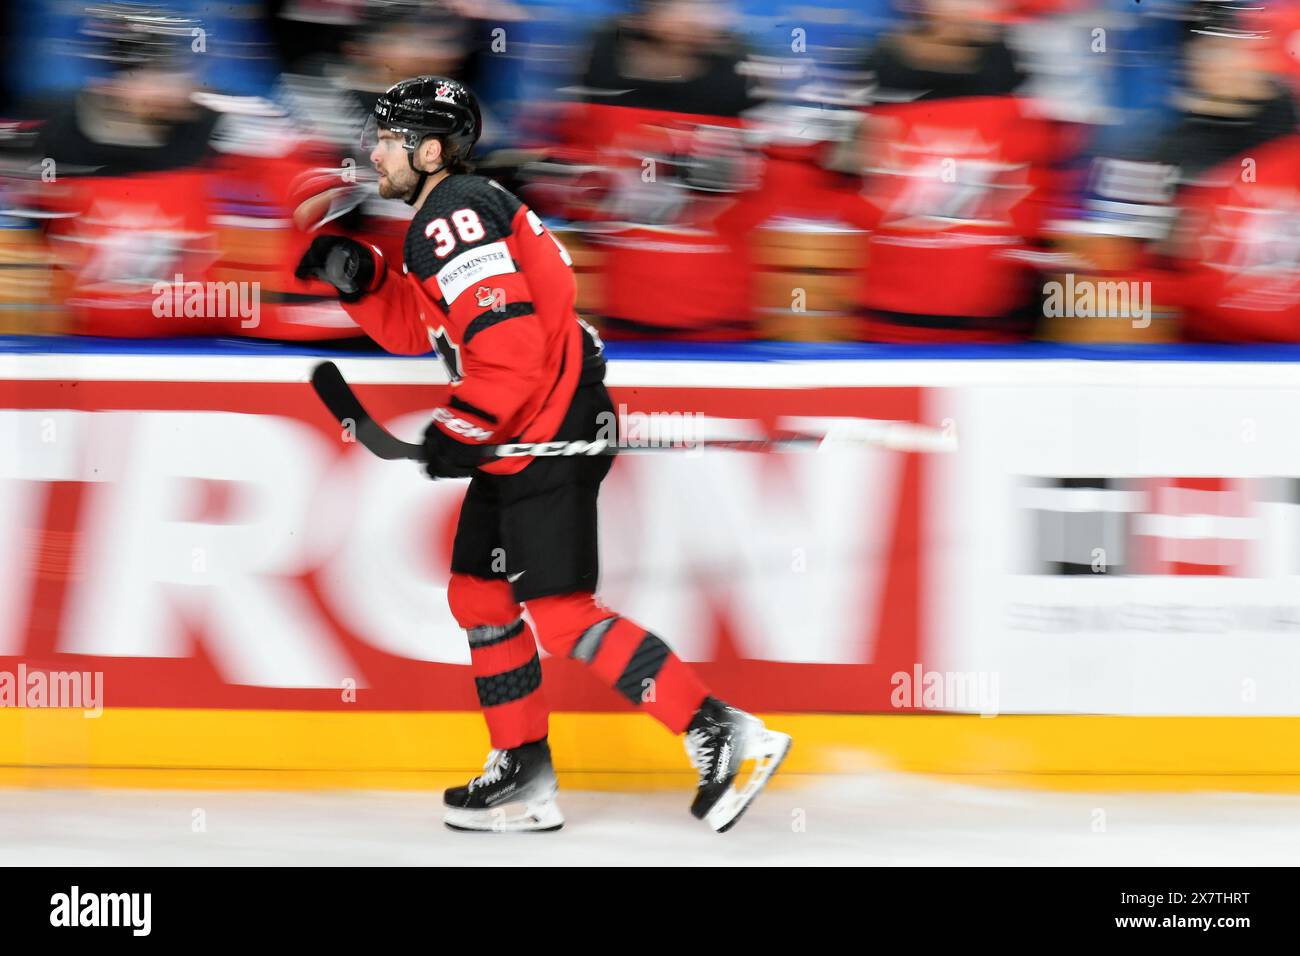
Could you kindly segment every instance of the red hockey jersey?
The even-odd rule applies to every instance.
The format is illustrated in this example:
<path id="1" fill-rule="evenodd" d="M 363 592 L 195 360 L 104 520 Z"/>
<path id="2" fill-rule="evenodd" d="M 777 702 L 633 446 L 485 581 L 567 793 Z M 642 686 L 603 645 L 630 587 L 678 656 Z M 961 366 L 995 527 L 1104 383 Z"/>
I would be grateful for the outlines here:
<path id="1" fill-rule="evenodd" d="M 1050 165 L 1056 144 L 1053 126 L 1030 115 L 1023 100 L 1007 95 L 930 100 L 874 108 L 875 164 L 864 193 L 878 213 L 862 273 L 861 304 L 872 317 L 866 337 L 884 341 L 989 340 L 1020 337 L 1012 321 L 1003 332 L 1001 318 L 1025 303 L 1034 272 L 1014 255 L 1034 243 L 1052 198 Z"/>
<path id="2" fill-rule="evenodd" d="M 484 444 L 551 440 L 566 414 L 581 376 L 599 374 L 603 366 L 598 338 L 585 332 L 574 308 L 576 285 L 568 254 L 526 205 L 494 181 L 474 175 L 453 175 L 435 186 L 409 225 L 400 275 L 379 257 L 375 290 L 345 308 L 384 349 L 412 355 L 435 349 L 447 370 L 453 391 L 447 406 L 434 411 L 436 425 L 463 443 Z M 529 458 L 510 458 L 484 465 L 482 470 L 500 475 L 518 472 L 530 462 Z"/>
<path id="3" fill-rule="evenodd" d="M 291 210 L 305 197 L 293 195 L 292 185 L 324 168 L 338 185 L 340 167 L 325 145 L 300 137 L 273 105 L 249 98 L 206 97 L 191 118 L 165 130 L 160 146 L 122 145 L 94 140 L 82 128 L 74 103 L 51 104 L 30 152 L 49 161 L 52 180 L 29 183 L 27 201 L 42 214 L 71 333 L 114 337 L 153 337 L 226 335 L 292 340 L 355 338 L 363 333 L 340 307 L 334 289 L 325 283 L 301 284 L 293 272 L 312 236 L 288 227 Z"/>
<path id="4" fill-rule="evenodd" d="M 1295 225 L 1300 214 L 1300 136 L 1284 135 L 1264 144 L 1258 144 L 1204 174 L 1196 184 L 1182 188 L 1176 198 L 1184 219 L 1178 228 L 1170 269 L 1156 269 L 1135 278 L 1152 280 L 1153 300 L 1182 306 L 1185 333 L 1189 338 L 1214 341 L 1300 341 L 1300 242 Z M 1243 182 L 1244 161 L 1249 158 L 1254 175 Z"/>

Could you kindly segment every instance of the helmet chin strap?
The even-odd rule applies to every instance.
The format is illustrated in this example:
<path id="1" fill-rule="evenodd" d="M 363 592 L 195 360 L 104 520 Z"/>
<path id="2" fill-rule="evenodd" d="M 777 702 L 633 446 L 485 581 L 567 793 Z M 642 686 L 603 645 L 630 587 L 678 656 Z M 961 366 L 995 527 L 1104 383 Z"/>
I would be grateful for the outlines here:
<path id="1" fill-rule="evenodd" d="M 445 161 L 435 169 L 427 172 L 417 169 L 414 164 L 414 150 L 409 150 L 407 154 L 409 167 L 418 174 L 417 182 L 409 197 L 405 201 L 408 206 L 414 206 L 423 190 L 429 176 L 434 175 L 445 169 L 447 164 Z"/>

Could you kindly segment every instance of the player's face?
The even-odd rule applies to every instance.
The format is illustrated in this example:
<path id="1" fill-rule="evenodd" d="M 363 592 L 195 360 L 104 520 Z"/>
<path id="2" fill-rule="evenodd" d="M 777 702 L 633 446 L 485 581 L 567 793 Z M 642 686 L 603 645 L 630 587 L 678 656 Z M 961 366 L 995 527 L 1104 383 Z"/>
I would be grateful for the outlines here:
<path id="1" fill-rule="evenodd" d="M 924 0 L 920 8 L 935 22 L 950 26 L 955 26 L 989 20 L 999 12 L 1003 4 L 997 0 Z"/>
<path id="2" fill-rule="evenodd" d="M 716 0 L 669 0 L 653 7 L 646 16 L 646 29 L 663 42 L 690 48 L 709 47 L 725 27 L 728 10 L 727 5 Z"/>
<path id="3" fill-rule="evenodd" d="M 469 52 L 462 41 L 460 27 L 455 25 L 430 24 L 422 27 L 407 25 L 387 31 L 362 44 L 354 54 L 355 58 L 381 81 L 390 85 L 404 78 L 420 74 L 450 75 L 459 70 Z"/>
<path id="4" fill-rule="evenodd" d="M 1197 36 L 1188 47 L 1188 70 L 1192 84 L 1202 93 L 1231 100 L 1245 98 L 1260 74 L 1260 43 L 1256 40 L 1233 37 Z"/>
<path id="5" fill-rule="evenodd" d="M 391 199 L 408 199 L 418 183 L 419 175 L 411 168 L 401 135 L 382 129 L 378 132 L 377 141 L 369 156 L 372 164 L 380 176 L 378 187 L 381 197 Z"/>
<path id="6" fill-rule="evenodd" d="M 140 121 L 151 123 L 166 123 L 179 120 L 186 116 L 191 107 L 190 98 L 195 87 L 189 74 L 156 69 L 138 69 L 123 72 L 117 75 L 107 87 L 124 111 Z"/>

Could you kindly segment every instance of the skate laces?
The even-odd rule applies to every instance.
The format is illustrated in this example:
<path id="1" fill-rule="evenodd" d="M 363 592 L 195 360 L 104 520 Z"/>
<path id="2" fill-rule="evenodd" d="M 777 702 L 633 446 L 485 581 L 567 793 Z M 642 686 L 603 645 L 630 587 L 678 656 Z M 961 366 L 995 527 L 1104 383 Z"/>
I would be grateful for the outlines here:
<path id="1" fill-rule="evenodd" d="M 508 753 L 504 750 L 491 750 L 484 766 L 485 773 L 470 781 L 468 788 L 471 792 L 478 787 L 489 785 L 500 780 L 508 765 Z"/>
<path id="2" fill-rule="evenodd" d="M 709 777 L 713 760 L 714 748 L 711 742 L 713 735 L 704 730 L 694 729 L 687 733 L 684 743 L 690 760 L 699 773 L 701 782 L 705 781 Z"/>

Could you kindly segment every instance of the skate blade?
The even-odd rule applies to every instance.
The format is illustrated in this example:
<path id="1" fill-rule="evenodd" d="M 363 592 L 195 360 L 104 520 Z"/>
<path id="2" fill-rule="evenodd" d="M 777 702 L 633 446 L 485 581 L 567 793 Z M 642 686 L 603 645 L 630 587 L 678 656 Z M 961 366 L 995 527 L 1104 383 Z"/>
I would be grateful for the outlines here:
<path id="1" fill-rule="evenodd" d="M 768 780 L 779 768 L 792 746 L 792 738 L 787 734 L 764 729 L 746 751 L 744 759 L 755 759 L 755 765 L 743 788 L 738 790 L 733 785 L 705 815 L 705 821 L 718 833 L 726 832 L 737 823 L 748 807 L 765 786 Z"/>
<path id="2" fill-rule="evenodd" d="M 444 824 L 450 829 L 462 832 L 553 832 L 562 828 L 564 820 L 555 799 L 547 800 L 481 810 L 469 810 L 458 808 L 445 808 Z"/>

